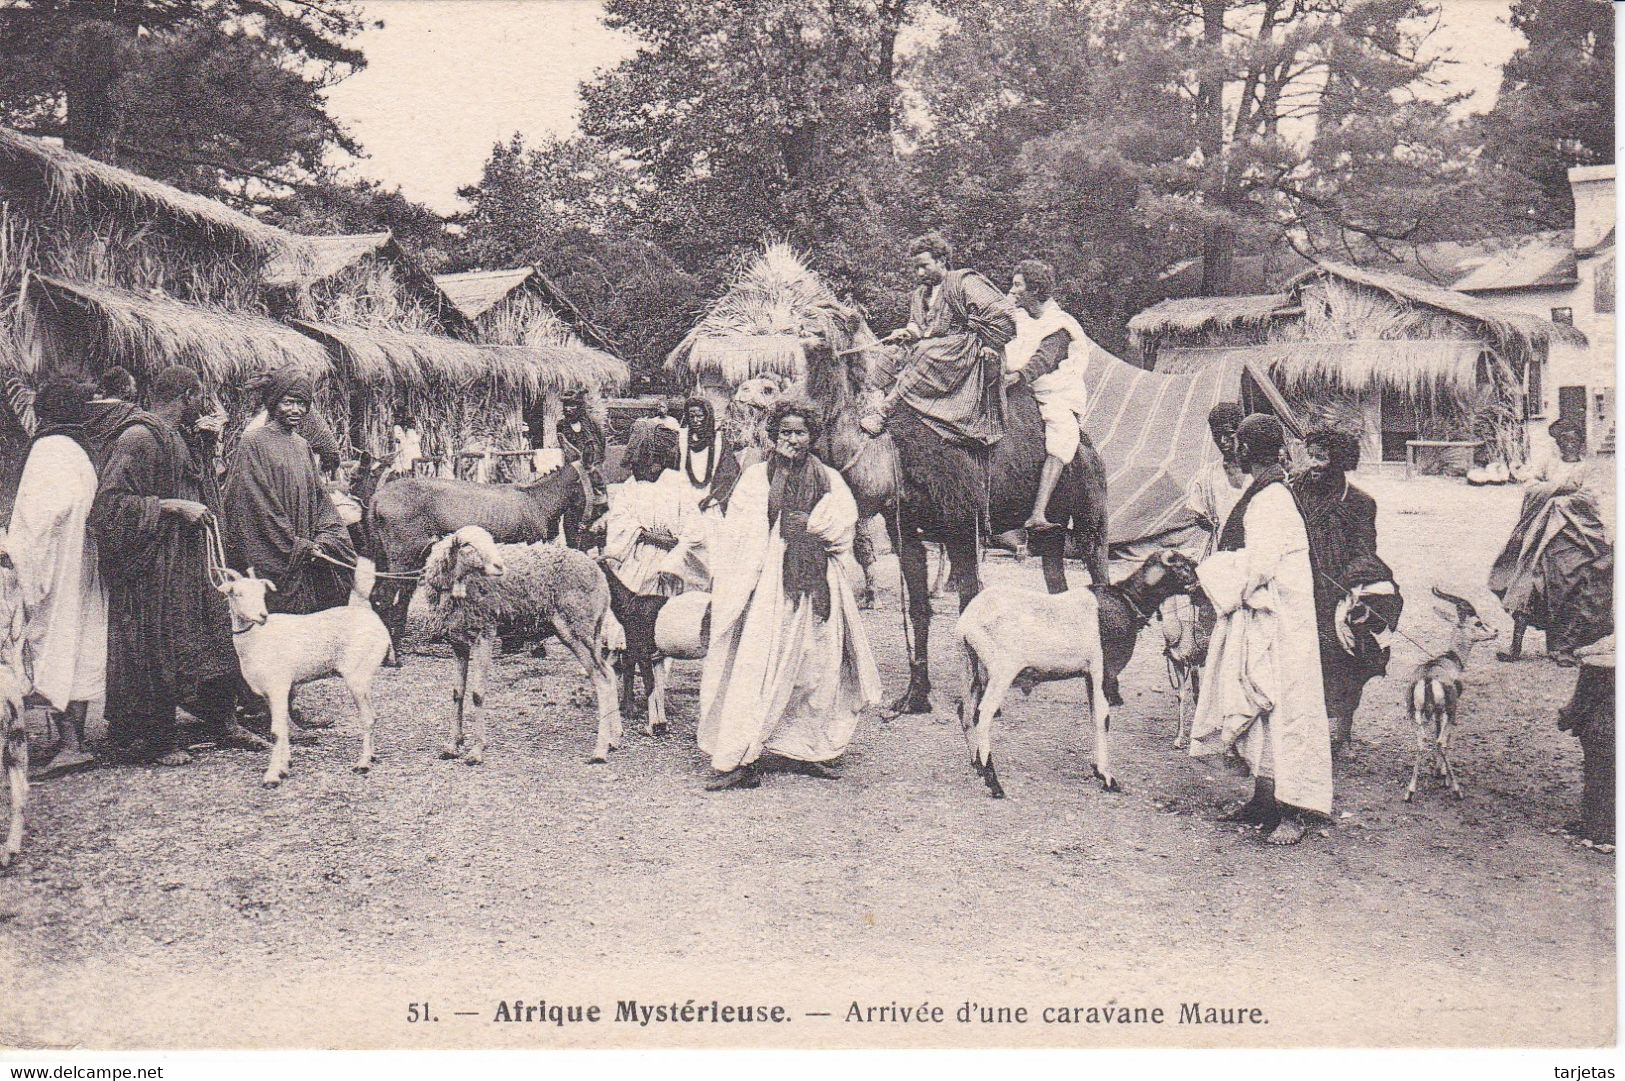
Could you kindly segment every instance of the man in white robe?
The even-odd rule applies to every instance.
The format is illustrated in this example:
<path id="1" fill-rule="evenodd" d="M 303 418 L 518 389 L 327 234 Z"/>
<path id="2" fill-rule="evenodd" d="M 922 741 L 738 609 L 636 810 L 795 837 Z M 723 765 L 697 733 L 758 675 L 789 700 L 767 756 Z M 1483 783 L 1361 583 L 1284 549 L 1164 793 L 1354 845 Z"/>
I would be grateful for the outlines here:
<path id="1" fill-rule="evenodd" d="M 659 424 L 639 425 L 628 444 L 625 462 L 632 475 L 627 481 L 609 487 L 609 508 L 606 514 L 604 557 L 624 584 L 635 593 L 673 595 L 688 590 L 707 590 L 710 584 L 703 522 L 686 480 L 671 467 L 676 457 L 675 434 Z"/>
<path id="2" fill-rule="evenodd" d="M 1210 410 L 1208 420 L 1210 435 L 1220 454 L 1220 459 L 1203 466 L 1187 486 L 1186 507 L 1198 518 L 1198 523 L 1208 535 L 1202 551 L 1190 554 L 1199 561 L 1216 551 L 1219 534 L 1247 485 L 1244 472 L 1236 459 L 1236 431 L 1243 418 L 1241 406 L 1234 402 L 1219 402 Z"/>
<path id="3" fill-rule="evenodd" d="M 1007 386 L 1026 381 L 1037 402 L 1044 429 L 1046 455 L 1034 504 L 1025 528 L 1040 531 L 1056 528 L 1046 517 L 1047 506 L 1064 467 L 1076 457 L 1081 441 L 1081 419 L 1088 403 L 1084 377 L 1091 354 L 1099 349 L 1072 316 L 1061 309 L 1052 297 L 1055 277 L 1053 269 L 1037 259 L 1020 262 L 1013 273 L 1010 295 L 1015 302 L 1015 337 L 1004 346 Z"/>
<path id="4" fill-rule="evenodd" d="M 35 398 L 35 412 L 39 426 L 22 474 L 6 538 L 6 549 L 16 569 L 27 616 L 26 633 L 33 679 L 31 701 L 47 704 L 57 715 L 62 744 L 37 776 L 42 778 L 86 767 L 95 760 L 82 746 L 88 702 L 104 695 L 108 630 L 106 594 L 101 581 L 95 540 L 86 527 L 97 489 L 97 474 L 80 439 L 91 387 L 60 377 L 47 382 Z"/>
<path id="5" fill-rule="evenodd" d="M 858 509 L 841 476 L 808 452 L 820 426 L 816 407 L 781 402 L 767 420 L 774 457 L 746 468 L 733 490 L 713 559 L 714 576 L 709 650 L 702 673 L 698 743 L 722 777 L 708 787 L 714 791 L 758 786 L 757 760 L 765 753 L 800 763 L 800 772 L 827 779 L 839 776 L 826 765 L 845 753 L 861 710 L 881 700 L 879 677 L 851 584 L 860 572 L 851 553 Z"/>
<path id="6" fill-rule="evenodd" d="M 1280 464 L 1284 440 L 1279 420 L 1256 414 L 1243 421 L 1238 433 L 1240 458 L 1253 480 L 1220 534 L 1219 550 L 1197 567 L 1201 583 L 1218 616 L 1203 675 L 1201 695 L 1192 724 L 1190 753 L 1196 757 L 1237 754 L 1256 780 L 1253 798 L 1225 818 L 1260 825 L 1270 845 L 1287 845 L 1299 842 L 1308 827 L 1299 812 L 1330 813 L 1332 797 L 1330 731 L 1321 676 L 1312 569 L 1305 526 Z"/>

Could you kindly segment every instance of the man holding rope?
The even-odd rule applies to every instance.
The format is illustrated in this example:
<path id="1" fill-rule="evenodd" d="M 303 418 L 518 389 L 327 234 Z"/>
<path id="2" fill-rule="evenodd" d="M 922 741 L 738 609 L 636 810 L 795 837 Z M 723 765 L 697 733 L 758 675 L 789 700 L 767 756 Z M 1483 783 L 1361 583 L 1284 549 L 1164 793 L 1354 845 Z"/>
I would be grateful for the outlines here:
<path id="1" fill-rule="evenodd" d="M 310 378 L 292 370 L 276 373 L 266 382 L 263 396 L 269 422 L 244 436 L 234 456 L 225 494 L 225 542 L 229 564 L 241 573 L 253 568 L 257 576 L 275 582 L 275 590 L 266 597 L 270 612 L 304 614 L 347 603 L 356 556 L 347 530 L 325 490 L 306 439 L 298 433 L 315 397 Z"/>
<path id="2" fill-rule="evenodd" d="M 133 759 L 177 767 L 191 761 L 179 737 L 176 709 L 180 704 L 205 724 L 205 737 L 220 745 L 267 751 L 270 745 L 235 724 L 233 713 L 238 671 L 228 607 L 209 579 L 205 526 L 220 503 L 215 475 L 189 445 L 185 434 L 200 418 L 203 394 L 198 374 L 177 365 L 159 373 L 152 387 L 153 412 L 133 411 L 114 434 L 89 518 L 108 595 L 108 658 L 106 706 L 111 741 Z"/>

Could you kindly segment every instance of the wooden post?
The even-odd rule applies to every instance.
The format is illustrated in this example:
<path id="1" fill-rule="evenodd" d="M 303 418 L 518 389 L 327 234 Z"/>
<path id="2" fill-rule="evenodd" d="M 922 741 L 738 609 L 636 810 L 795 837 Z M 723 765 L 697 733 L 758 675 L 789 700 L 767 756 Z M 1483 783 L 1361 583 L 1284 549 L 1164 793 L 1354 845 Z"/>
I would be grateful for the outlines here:
<path id="1" fill-rule="evenodd" d="M 559 394 L 555 391 L 546 391 L 543 400 L 543 447 L 555 449 L 558 445 L 558 428 L 562 413 L 562 405 Z"/>

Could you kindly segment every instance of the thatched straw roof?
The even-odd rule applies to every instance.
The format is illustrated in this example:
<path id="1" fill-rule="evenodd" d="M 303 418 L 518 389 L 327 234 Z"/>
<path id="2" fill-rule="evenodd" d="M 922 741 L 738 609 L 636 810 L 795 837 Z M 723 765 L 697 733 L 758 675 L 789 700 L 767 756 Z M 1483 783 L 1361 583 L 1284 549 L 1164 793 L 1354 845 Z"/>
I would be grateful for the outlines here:
<path id="1" fill-rule="evenodd" d="M 1384 293 L 1403 308 L 1427 308 L 1464 320 L 1499 352 L 1519 363 L 1531 348 L 1559 341 L 1585 345 L 1584 337 L 1570 327 L 1561 327 L 1541 317 L 1502 309 L 1470 296 L 1396 273 L 1364 269 L 1324 259 L 1293 280 L 1286 291 L 1276 294 L 1163 301 L 1134 316 L 1129 323 L 1130 332 L 1140 341 L 1171 335 L 1189 336 L 1231 329 L 1264 327 L 1278 320 L 1303 314 L 1300 301 L 1303 287 L 1314 280 L 1331 279 Z"/>
<path id="2" fill-rule="evenodd" d="M 118 168 L 42 140 L 0 126 L 0 198 L 28 201 L 55 215 L 76 216 L 96 211 L 109 212 L 125 218 L 157 219 L 179 232 L 196 235 L 208 243 L 222 244 L 268 257 L 283 253 L 299 258 L 297 242 L 293 235 L 234 210 L 218 202 Z"/>
<path id="3" fill-rule="evenodd" d="M 695 376 L 712 374 L 733 385 L 766 372 L 797 379 L 804 374 L 805 358 L 801 338 L 816 328 L 815 320 L 820 306 L 838 304 L 837 298 L 788 244 L 773 243 L 762 254 L 742 266 L 732 286 L 708 310 L 697 325 L 667 357 L 667 369 L 686 369 Z M 853 342 L 856 347 L 877 341 L 865 326 Z"/>
<path id="4" fill-rule="evenodd" d="M 1238 296 L 1206 297 L 1165 300 L 1133 316 L 1128 323 L 1129 332 L 1138 339 L 1174 333 L 1188 335 L 1226 328 L 1263 326 L 1279 315 L 1290 314 L 1295 308 L 1295 302 L 1289 293 Z"/>
<path id="5" fill-rule="evenodd" d="M 625 363 L 604 353 L 584 347 L 478 345 L 447 337 L 294 319 L 293 327 L 338 351 L 342 368 L 351 380 L 368 385 L 412 389 L 468 387 L 483 383 L 500 393 L 514 395 L 623 386 L 629 378 Z"/>
<path id="6" fill-rule="evenodd" d="M 473 324 L 487 316 L 521 290 L 538 298 L 581 340 L 598 349 L 613 352 L 617 347 L 616 341 L 583 313 L 565 293 L 541 270 L 533 266 L 483 270 L 436 275 L 432 281 L 458 314 Z"/>
<path id="7" fill-rule="evenodd" d="M 187 304 L 163 295 L 143 295 L 102 285 L 93 285 L 33 274 L 25 287 L 49 360 L 97 369 L 117 364 L 148 378 L 169 365 L 183 365 L 197 370 L 211 388 L 229 385 L 271 368 L 298 367 L 318 376 L 331 370 L 330 358 L 320 345 L 284 325 L 265 318 L 222 309 Z"/>
<path id="8" fill-rule="evenodd" d="M 1293 391 L 1329 387 L 1357 394 L 1389 387 L 1417 394 L 1441 385 L 1467 395 L 1478 383 L 1478 360 L 1487 347 L 1481 340 L 1436 340 L 1296 341 L 1244 346 L 1187 347 L 1165 346 L 1159 351 L 1155 371 L 1165 374 L 1193 374 L 1213 364 L 1237 360 L 1249 362 L 1258 370 L 1266 371 L 1277 384 Z"/>
<path id="9" fill-rule="evenodd" d="M 1545 346 L 1557 340 L 1584 346 L 1587 340 L 1574 328 L 1561 326 L 1541 317 L 1503 309 L 1457 291 L 1426 283 L 1402 274 L 1360 268 L 1327 260 L 1318 260 L 1316 269 L 1305 273 L 1292 283 L 1293 290 L 1311 278 L 1327 275 L 1358 285 L 1384 292 L 1401 304 L 1421 304 L 1478 324 L 1489 340 L 1504 351 L 1514 341 L 1520 351 L 1531 345 Z"/>

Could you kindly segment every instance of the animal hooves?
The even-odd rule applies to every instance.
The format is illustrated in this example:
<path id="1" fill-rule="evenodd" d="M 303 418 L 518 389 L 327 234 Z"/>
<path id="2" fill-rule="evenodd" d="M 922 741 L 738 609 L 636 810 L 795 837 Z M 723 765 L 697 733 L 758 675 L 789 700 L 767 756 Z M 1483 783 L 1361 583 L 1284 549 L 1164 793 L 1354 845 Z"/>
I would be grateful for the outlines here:
<path id="1" fill-rule="evenodd" d="M 268 788 L 275 788 L 279 786 L 281 782 L 281 778 L 268 776 L 262 779 L 262 786 Z"/>
<path id="2" fill-rule="evenodd" d="M 352 766 L 352 771 L 361 774 L 367 774 L 370 770 L 370 764 L 356 764 Z"/>
<path id="3" fill-rule="evenodd" d="M 461 757 L 461 751 L 455 747 L 450 745 L 443 745 L 439 751 L 439 757 L 443 759 L 455 759 Z"/>
<path id="4" fill-rule="evenodd" d="M 607 764 L 607 752 L 595 752 L 588 760 L 588 764 L 598 765 L 599 764 Z"/>
<path id="5" fill-rule="evenodd" d="M 664 723 L 653 726 L 651 734 L 655 737 L 663 737 L 668 734 L 669 726 Z"/>

